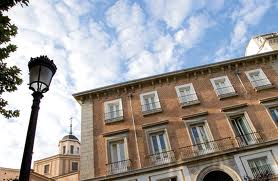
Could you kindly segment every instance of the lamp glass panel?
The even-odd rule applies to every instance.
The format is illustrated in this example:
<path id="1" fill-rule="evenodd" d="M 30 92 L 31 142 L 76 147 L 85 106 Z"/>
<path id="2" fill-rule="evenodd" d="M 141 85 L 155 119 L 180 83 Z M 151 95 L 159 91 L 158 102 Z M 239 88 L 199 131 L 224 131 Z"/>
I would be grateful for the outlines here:
<path id="1" fill-rule="evenodd" d="M 53 75 L 52 71 L 47 67 L 43 66 L 41 66 L 40 80 L 39 81 L 47 85 L 47 87 L 49 86 Z"/>
<path id="2" fill-rule="evenodd" d="M 30 82 L 30 87 L 36 91 L 38 90 L 38 84 L 37 80 L 38 82 L 39 72 L 39 67 L 41 66 L 37 65 L 39 66 L 35 66 L 30 69 L 29 82 L 30 80 L 29 84 Z"/>

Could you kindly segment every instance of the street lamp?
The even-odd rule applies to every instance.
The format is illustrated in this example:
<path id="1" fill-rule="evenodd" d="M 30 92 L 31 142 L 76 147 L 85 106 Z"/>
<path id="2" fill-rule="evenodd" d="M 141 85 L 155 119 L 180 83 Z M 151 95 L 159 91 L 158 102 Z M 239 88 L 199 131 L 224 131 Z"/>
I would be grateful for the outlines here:
<path id="1" fill-rule="evenodd" d="M 29 70 L 29 88 L 33 91 L 32 95 L 33 97 L 33 101 L 31 113 L 26 139 L 24 150 L 19 177 L 19 181 L 29 181 L 29 178 L 31 167 L 33 148 L 37 121 L 40 101 L 43 96 L 43 93 L 48 92 L 51 81 L 57 69 L 55 65 L 52 60 L 51 60 L 46 56 L 39 56 L 41 57 L 31 58 L 28 64 Z"/>

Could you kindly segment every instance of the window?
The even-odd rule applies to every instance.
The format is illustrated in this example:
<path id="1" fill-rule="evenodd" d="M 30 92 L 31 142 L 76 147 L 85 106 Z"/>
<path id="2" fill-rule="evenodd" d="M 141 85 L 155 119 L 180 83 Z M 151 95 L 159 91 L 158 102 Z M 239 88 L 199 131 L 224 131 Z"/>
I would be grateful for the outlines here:
<path id="1" fill-rule="evenodd" d="M 221 76 L 223 77 L 219 77 L 211 79 L 211 82 L 215 90 L 216 94 L 220 97 L 229 97 L 235 95 L 236 95 L 235 91 L 232 85 L 227 76 Z"/>
<path id="2" fill-rule="evenodd" d="M 166 130 L 158 130 L 160 131 L 152 132 L 148 133 L 148 135 L 150 150 L 151 153 L 149 157 L 151 163 L 155 165 L 157 165 L 169 163 L 175 160 L 175 157 L 173 151 L 170 150 L 170 146 L 168 140 L 166 132 Z"/>
<path id="3" fill-rule="evenodd" d="M 277 122 L 278 122 L 278 107 L 271 107 L 273 108 L 269 108 L 269 110 L 271 114 L 272 119 Z"/>
<path id="4" fill-rule="evenodd" d="M 50 168 L 49 164 L 45 165 L 44 166 L 44 174 L 49 174 L 49 168 Z"/>
<path id="5" fill-rule="evenodd" d="M 78 162 L 72 162 L 72 171 L 78 171 Z"/>
<path id="6" fill-rule="evenodd" d="M 74 146 L 72 145 L 70 145 L 70 153 L 73 154 L 74 152 Z"/>
<path id="7" fill-rule="evenodd" d="M 248 160 L 248 164 L 252 173 L 254 178 L 259 178 L 264 176 L 268 176 L 273 174 L 273 171 L 270 164 L 268 164 L 268 162 L 267 157 L 259 157 L 261 158 L 251 159 L 253 160 Z"/>
<path id="8" fill-rule="evenodd" d="M 190 129 L 192 139 L 193 145 L 194 143 L 193 149 L 195 149 L 200 155 L 209 153 L 213 151 L 213 146 L 209 134 L 209 129 L 206 122 L 202 121 L 203 122 L 195 123 L 191 123 L 189 127 Z"/>
<path id="9" fill-rule="evenodd" d="M 177 86 L 174 88 L 176 88 L 177 96 L 178 94 L 180 104 L 184 106 L 186 105 L 190 105 L 199 103 L 198 98 L 192 83 L 188 84 L 182 85 L 181 86 Z"/>
<path id="10" fill-rule="evenodd" d="M 122 161 L 126 159 L 125 150 L 124 140 L 120 140 L 118 141 L 111 142 L 109 143 L 110 155 L 110 161 L 111 163 L 118 162 Z"/>
<path id="11" fill-rule="evenodd" d="M 77 147 L 77 154 L 79 154 L 79 147 Z"/>
<path id="12" fill-rule="evenodd" d="M 245 72 L 249 80 L 253 86 L 254 88 L 259 89 L 263 89 L 268 87 L 272 85 L 271 83 L 266 76 L 262 70 L 263 69 L 255 69 L 257 70 L 253 70 Z"/>
<path id="13" fill-rule="evenodd" d="M 241 115 L 235 116 L 234 116 L 230 118 L 232 124 L 236 135 L 236 138 L 238 142 L 240 145 L 241 146 L 252 144 L 256 143 L 260 141 L 260 135 L 257 133 L 252 131 L 252 130 L 244 114 Z"/>
<path id="14" fill-rule="evenodd" d="M 66 146 L 63 146 L 63 154 L 66 154 Z"/>
<path id="15" fill-rule="evenodd" d="M 110 101 L 104 103 L 105 107 L 105 121 L 106 123 L 118 121 L 123 120 L 123 116 L 122 103 L 121 99 L 119 99 Z"/>
<path id="16" fill-rule="evenodd" d="M 108 159 L 107 170 L 108 174 L 113 174 L 125 172 L 129 170 L 131 165 L 129 158 L 128 160 L 128 155 L 126 147 L 127 143 L 126 142 L 126 138 L 119 138 L 121 139 L 112 140 L 108 141 Z"/>
<path id="17" fill-rule="evenodd" d="M 165 133 L 163 130 L 162 132 L 154 133 L 150 134 L 150 137 L 152 149 L 152 153 L 159 153 L 167 151 L 167 147 Z"/>
<path id="18" fill-rule="evenodd" d="M 150 92 L 142 94 L 140 96 L 141 101 L 142 109 L 143 114 L 146 114 L 158 112 L 162 111 L 157 92 L 155 91 L 151 92 Z"/>

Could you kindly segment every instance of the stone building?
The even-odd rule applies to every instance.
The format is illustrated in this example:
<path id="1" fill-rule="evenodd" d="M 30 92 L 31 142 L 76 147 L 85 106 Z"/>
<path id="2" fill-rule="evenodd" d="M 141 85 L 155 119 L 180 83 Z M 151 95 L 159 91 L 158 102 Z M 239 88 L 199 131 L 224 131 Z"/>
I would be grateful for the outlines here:
<path id="1" fill-rule="evenodd" d="M 167 73 L 121 83 L 77 93 L 73 95 L 81 106 L 81 154 L 80 177 L 82 181 L 108 180 L 127 181 L 204 181 L 212 180 L 231 181 L 236 181 L 256 179 L 260 177 L 275 179 L 278 172 L 277 162 L 278 158 L 278 134 L 277 130 L 278 122 L 278 72 L 276 67 L 278 60 L 278 50 L 259 54 Z"/>
<path id="2" fill-rule="evenodd" d="M 80 179 L 79 173 L 80 165 L 80 143 L 77 137 L 72 134 L 72 123 L 70 126 L 70 130 L 69 134 L 63 137 L 59 142 L 59 153 L 56 155 L 39 160 L 34 161 L 33 168 L 30 174 L 30 181 L 79 181 Z M 20 171 L 19 169 L 3 168 L 0 167 L 0 181 L 18 179 Z"/>

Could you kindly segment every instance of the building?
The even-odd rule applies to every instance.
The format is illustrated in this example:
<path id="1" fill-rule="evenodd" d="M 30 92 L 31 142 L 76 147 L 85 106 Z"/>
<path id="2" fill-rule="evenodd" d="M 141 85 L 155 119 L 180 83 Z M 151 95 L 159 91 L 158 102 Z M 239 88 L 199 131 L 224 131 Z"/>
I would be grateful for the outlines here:
<path id="1" fill-rule="evenodd" d="M 272 33 L 261 35 L 256 36 L 251 39 L 248 44 L 246 48 L 245 54 L 246 56 L 253 55 L 257 54 L 271 51 L 278 50 L 278 32 L 274 32 L 276 33 Z"/>
<path id="2" fill-rule="evenodd" d="M 34 161 L 33 168 L 30 174 L 30 180 L 33 181 L 80 181 L 79 175 L 80 161 L 80 143 L 77 137 L 72 134 L 72 124 L 70 124 L 70 130 L 69 134 L 63 137 L 59 142 L 59 154 L 39 160 Z M 17 179 L 19 176 L 20 169 L 0 168 L 0 180 Z"/>
<path id="3" fill-rule="evenodd" d="M 278 158 L 278 134 L 277 130 L 278 122 L 278 73 L 277 69 L 278 51 L 264 53 L 182 70 L 130 81 L 77 93 L 73 95 L 81 106 L 81 156 L 80 177 L 82 181 L 110 180 L 123 181 L 204 181 L 216 180 L 227 181 L 236 181 L 256 179 L 262 177 L 276 179 L 278 172 L 277 162 Z"/>

